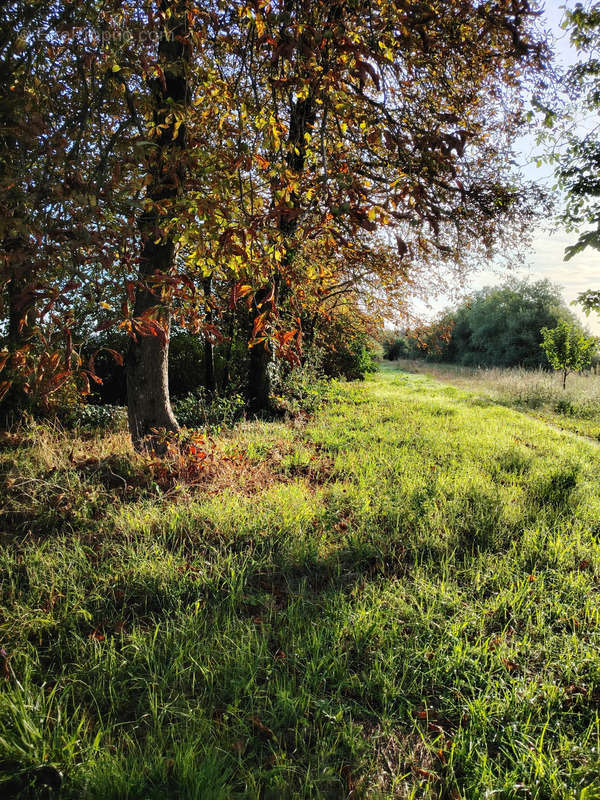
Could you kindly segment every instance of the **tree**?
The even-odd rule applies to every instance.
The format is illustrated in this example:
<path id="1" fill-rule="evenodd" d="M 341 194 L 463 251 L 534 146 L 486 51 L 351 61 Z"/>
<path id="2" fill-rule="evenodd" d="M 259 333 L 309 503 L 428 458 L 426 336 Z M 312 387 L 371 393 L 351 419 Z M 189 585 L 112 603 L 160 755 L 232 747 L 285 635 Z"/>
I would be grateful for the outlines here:
<path id="1" fill-rule="evenodd" d="M 586 337 L 574 326 L 562 319 L 554 329 L 544 328 L 540 331 L 543 337 L 542 347 L 553 369 L 562 373 L 562 385 L 565 390 L 567 375 L 574 371 L 580 371 L 587 368 L 591 365 L 592 356 L 597 344 L 594 337 Z"/>
<path id="2" fill-rule="evenodd" d="M 2 256 L 0 263 L 0 314 L 5 323 L 4 356 L 8 378 L 0 383 L 0 398 L 6 394 L 5 407 L 18 407 L 57 390 L 69 375 L 73 353 L 68 329 L 72 316 L 67 309 L 80 283 L 77 274 L 86 244 L 91 238 L 89 205 L 81 202 L 87 190 L 82 179 L 89 152 L 78 147 L 86 122 L 86 114 L 93 103 L 79 69 L 86 57 L 86 43 L 72 37 L 61 43 L 61 34 L 77 25 L 87 26 L 95 4 L 76 7 L 47 0 L 5 3 L 0 12 L 0 233 Z M 57 331 L 61 350 L 55 350 Z"/>
<path id="3" fill-rule="evenodd" d="M 490 286 L 477 291 L 456 309 L 444 313 L 431 327 L 427 337 L 426 357 L 431 360 L 462 364 L 466 366 L 507 367 L 521 366 L 528 368 L 542 367 L 546 363 L 540 347 L 542 342 L 541 327 L 554 328 L 562 318 L 583 332 L 575 317 L 563 301 L 560 288 L 545 280 L 533 282 L 512 279 L 499 286 Z"/>
<path id="4" fill-rule="evenodd" d="M 384 308 L 403 314 L 408 296 L 438 285 L 444 269 L 457 280 L 482 256 L 518 240 L 532 219 L 537 193 L 521 183 L 511 167 L 511 143 L 523 122 L 523 99 L 545 63 L 544 45 L 535 27 L 536 13 L 526 0 L 500 0 L 491 6 L 468 0 L 444 0 L 441 7 L 374 0 L 352 2 L 161 0 L 158 5 L 108 0 L 65 6 L 64 38 L 55 32 L 45 44 L 43 68 L 35 63 L 30 84 L 44 115 L 51 115 L 54 92 L 39 89 L 57 52 L 63 61 L 57 70 L 62 126 L 50 151 L 46 134 L 36 138 L 40 163 L 53 164 L 57 187 L 73 187 L 60 207 L 61 228 L 51 224 L 46 201 L 26 220 L 32 246 L 49 241 L 58 245 L 40 263 L 48 293 L 60 295 L 65 337 L 93 338 L 95 328 L 123 330 L 132 338 L 127 357 L 131 433 L 137 444 L 155 427 L 176 428 L 167 391 L 166 370 L 170 324 L 205 336 L 206 386 L 215 384 L 211 345 L 233 335 L 247 343 L 248 393 L 256 411 L 268 402 L 268 369 L 271 358 L 300 358 L 304 325 L 311 337 L 325 341 L 328 318 L 341 314 L 354 325 L 377 326 Z M 9 215 L 18 206 L 9 193 L 10 179 L 1 198 Z M 11 3 L 36 15 L 43 3 Z M 64 290 L 75 275 L 80 288 L 78 298 Z M 37 188 L 44 186 L 42 169 L 32 171 Z M 102 35 L 102 47 L 77 44 Z M 61 164 L 78 165 L 64 180 Z M 62 5 L 47 1 L 48 14 Z"/>
<path id="5" fill-rule="evenodd" d="M 241 2 L 238 17 L 251 19 L 249 38 L 242 37 L 237 56 L 248 65 L 246 102 L 250 121 L 263 135 L 249 140 L 260 144 L 249 177 L 252 198 L 265 197 L 269 215 L 261 224 L 277 260 L 271 270 L 261 271 L 268 281 L 255 296 L 250 385 L 256 406 L 262 405 L 268 393 L 269 331 L 279 319 L 277 305 L 294 296 L 294 289 L 307 276 L 298 274 L 298 256 L 307 240 L 316 241 L 325 251 L 321 257 L 333 266 L 332 252 L 355 252 L 369 260 L 384 227 L 397 252 L 387 260 L 387 278 L 381 287 L 390 292 L 401 286 L 405 294 L 418 286 L 421 272 L 430 287 L 442 263 L 462 273 L 471 254 L 489 252 L 512 226 L 512 237 L 530 215 L 532 197 L 510 172 L 510 143 L 523 120 L 521 109 L 523 83 L 544 63 L 543 49 L 532 26 L 536 15 L 528 3 L 502 2 L 489 7 L 469 2 L 446 2 L 441 10 L 420 5 L 370 1 L 322 3 L 288 0 L 251 7 Z M 371 233 L 367 247 L 359 233 Z"/>
<path id="6" fill-rule="evenodd" d="M 557 158 L 557 176 L 561 187 L 565 193 L 566 203 L 563 215 L 563 221 L 569 230 L 580 232 L 577 242 L 566 249 L 565 255 L 566 261 L 589 247 L 600 250 L 600 140 L 597 127 L 593 126 L 582 135 L 580 126 L 572 125 L 565 132 L 566 146 Z M 579 54 L 579 61 L 567 71 L 564 80 L 564 88 L 570 101 L 567 107 L 569 112 L 597 114 L 600 109 L 600 62 L 597 57 L 600 44 L 600 6 L 596 3 L 577 3 L 574 8 L 565 10 L 564 27 L 569 31 L 571 43 Z M 567 118 L 567 124 L 573 121 Z"/>
<path id="7" fill-rule="evenodd" d="M 556 174 L 566 200 L 562 220 L 569 231 L 578 232 L 578 240 L 565 249 L 565 261 L 589 248 L 600 250 L 600 139 L 597 126 L 583 126 L 588 129 L 582 134 L 582 126 L 572 125 L 572 114 L 588 113 L 596 117 L 600 108 L 600 62 L 598 55 L 600 44 L 600 5 L 595 2 L 578 3 L 574 7 L 565 11 L 564 27 L 568 30 L 571 43 L 579 57 L 578 62 L 565 73 L 563 87 L 568 97 L 565 139 L 566 143 L 562 153 L 556 156 L 557 164 Z M 600 314 L 600 289 L 590 289 L 579 294 L 578 300 L 587 315 L 592 311 Z"/>
<path id="8" fill-rule="evenodd" d="M 140 268 L 133 312 L 135 319 L 143 318 L 150 327 L 132 337 L 127 355 L 127 388 L 129 427 L 133 442 L 138 446 L 154 429 L 177 430 L 178 425 L 171 408 L 168 387 L 168 350 L 171 315 L 169 288 L 163 280 L 174 272 L 176 243 L 167 228 L 166 213 L 174 213 L 173 205 L 185 190 L 187 134 L 185 115 L 190 99 L 190 83 L 191 43 L 188 26 L 190 4 L 182 0 L 161 0 L 159 10 L 162 29 L 158 50 L 158 74 L 150 80 L 153 103 L 151 129 L 154 141 L 148 155 L 148 179 L 145 206 L 138 221 L 141 238 Z"/>

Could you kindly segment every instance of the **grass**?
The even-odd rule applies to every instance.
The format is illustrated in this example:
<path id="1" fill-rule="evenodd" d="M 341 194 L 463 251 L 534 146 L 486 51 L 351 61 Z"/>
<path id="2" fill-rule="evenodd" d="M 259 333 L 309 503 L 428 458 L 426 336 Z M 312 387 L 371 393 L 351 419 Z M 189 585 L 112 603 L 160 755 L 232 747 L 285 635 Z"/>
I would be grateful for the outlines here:
<path id="1" fill-rule="evenodd" d="M 600 798 L 600 609 L 600 449 L 594 444 L 472 393 L 388 366 L 366 383 L 333 385 L 328 405 L 307 423 L 246 423 L 215 441 L 202 478 L 194 481 L 133 455 L 123 432 L 81 440 L 41 427 L 4 440 L 0 461 L 4 498 L 0 555 L 1 594 L 0 779 L 0 797 L 120 798 L 482 798 Z M 40 765 L 54 766 L 65 775 L 60 790 L 46 788 Z"/>
<path id="2" fill-rule="evenodd" d="M 497 402 L 525 411 L 565 430 L 600 440 L 600 376 L 593 374 L 572 374 L 568 376 L 566 389 L 562 390 L 562 375 L 542 370 L 529 370 L 518 368 L 475 368 L 413 360 L 395 362 L 403 369 L 412 373 L 428 374 L 447 383 L 478 393 Z"/>

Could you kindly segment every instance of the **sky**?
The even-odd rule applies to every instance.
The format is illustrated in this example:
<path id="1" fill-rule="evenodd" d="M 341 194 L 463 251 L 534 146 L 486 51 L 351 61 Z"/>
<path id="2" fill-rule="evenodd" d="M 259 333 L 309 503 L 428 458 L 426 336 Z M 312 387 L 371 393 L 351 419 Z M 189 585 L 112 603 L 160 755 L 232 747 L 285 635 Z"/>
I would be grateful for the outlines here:
<path id="1" fill-rule="evenodd" d="M 564 251 L 566 246 L 575 242 L 578 238 L 576 232 L 568 233 L 552 219 L 534 231 L 531 250 L 524 253 L 525 259 L 523 267 L 512 271 L 512 275 L 533 280 L 548 279 L 562 287 L 565 301 L 570 304 L 583 290 L 600 288 L 600 252 L 589 249 L 568 261 L 564 262 Z M 575 61 L 575 54 L 570 45 L 568 35 L 560 26 L 565 4 L 564 0 L 547 0 L 544 6 L 544 25 L 552 34 L 557 67 L 567 67 Z M 554 184 L 550 168 L 546 164 L 540 168 L 536 167 L 536 153 L 542 151 L 527 137 L 517 149 L 523 173 L 529 178 L 549 186 Z M 468 289 L 472 290 L 501 283 L 507 276 L 506 270 L 479 270 L 471 279 Z M 578 306 L 569 306 L 593 334 L 600 335 L 600 317 L 592 313 L 587 318 Z M 433 305 L 434 312 L 452 305 L 447 298 L 441 297 Z M 567 7 L 572 7 L 574 0 L 568 0 Z"/>

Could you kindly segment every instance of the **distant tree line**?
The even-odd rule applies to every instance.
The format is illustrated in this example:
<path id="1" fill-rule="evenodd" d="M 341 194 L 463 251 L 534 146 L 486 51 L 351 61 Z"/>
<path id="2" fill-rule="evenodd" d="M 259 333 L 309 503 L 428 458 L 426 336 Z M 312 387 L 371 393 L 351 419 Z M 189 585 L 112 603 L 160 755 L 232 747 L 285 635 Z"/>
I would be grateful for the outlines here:
<path id="1" fill-rule="evenodd" d="M 563 320 L 583 334 L 583 329 L 562 298 L 560 288 L 547 280 L 533 282 L 512 279 L 500 286 L 483 288 L 455 309 L 446 311 L 432 324 L 408 331 L 397 331 L 386 335 L 384 341 L 384 354 L 387 359 L 410 358 L 424 358 L 431 361 L 453 363 L 465 366 L 547 368 L 548 362 L 542 347 L 543 338 L 542 329 L 553 329 Z"/>

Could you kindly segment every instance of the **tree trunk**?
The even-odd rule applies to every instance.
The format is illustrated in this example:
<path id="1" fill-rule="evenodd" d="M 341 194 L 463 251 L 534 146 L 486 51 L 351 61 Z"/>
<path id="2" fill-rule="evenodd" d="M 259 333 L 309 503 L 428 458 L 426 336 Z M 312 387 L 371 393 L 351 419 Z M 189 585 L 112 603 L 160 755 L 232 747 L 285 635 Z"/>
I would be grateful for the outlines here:
<path id="1" fill-rule="evenodd" d="M 562 387 L 564 391 L 566 389 L 566 385 L 567 371 L 563 371 L 563 378 Z"/>
<path id="2" fill-rule="evenodd" d="M 209 393 L 214 394 L 216 390 L 214 362 L 214 348 L 212 340 L 205 332 L 204 339 L 204 358 L 205 388 Z M 204 278 L 203 283 L 204 294 L 206 306 L 206 323 L 212 326 L 213 318 L 213 314 L 211 302 L 211 288 L 212 278 L 209 276 Z"/>
<path id="3" fill-rule="evenodd" d="M 222 382 L 222 391 L 225 391 L 229 388 L 231 380 L 231 365 L 233 345 L 236 328 L 235 324 L 236 320 L 236 311 L 234 308 L 231 313 L 228 330 L 227 345 L 225 356 L 224 372 Z"/>
<path id="4" fill-rule="evenodd" d="M 250 357 L 248 377 L 248 393 L 251 412 L 258 413 L 268 409 L 270 404 L 270 379 L 268 370 L 271 359 L 271 353 L 265 346 L 265 342 L 254 346 L 250 350 Z"/>
<path id="5" fill-rule="evenodd" d="M 159 324 L 157 335 L 147 334 L 131 340 L 127 356 L 127 393 L 129 428 L 133 443 L 138 448 L 143 447 L 145 439 L 156 429 L 177 430 L 178 425 L 171 408 L 168 385 L 168 357 L 170 322 L 170 312 L 157 308 L 157 295 L 149 288 L 139 287 L 136 293 L 134 312 L 136 318 L 147 315 Z M 151 236 L 145 238 L 140 261 L 140 280 L 150 280 L 154 271 L 161 271 L 160 263 L 168 267 L 172 262 L 174 248 L 173 243 L 155 244 Z M 146 224 L 144 219 L 139 227 Z"/>
<path id="6" fill-rule="evenodd" d="M 304 170 L 306 154 L 306 145 L 305 134 L 309 126 L 313 124 L 316 116 L 313 107 L 313 98 L 309 95 L 306 99 L 291 103 L 287 163 L 289 169 L 299 175 Z M 270 389 L 269 366 L 272 354 L 263 342 L 251 347 L 248 378 L 248 393 L 251 411 L 258 412 L 268 410 L 270 403 Z M 279 228 L 286 242 L 286 249 L 282 262 L 282 268 L 288 267 L 293 258 L 293 251 L 289 243 L 297 231 L 300 199 L 296 193 L 292 191 L 289 206 L 281 210 L 279 221 Z M 285 287 L 281 280 L 281 270 L 276 270 L 273 276 L 272 285 L 264 288 L 257 296 L 251 323 L 264 311 L 274 314 Z"/>
<path id="7" fill-rule="evenodd" d="M 158 46 L 158 58 L 165 80 L 157 78 L 152 81 L 151 88 L 154 107 L 153 120 L 155 128 L 160 125 L 155 147 L 149 149 L 148 169 L 150 180 L 147 190 L 147 199 L 153 202 L 138 220 L 142 241 L 139 270 L 139 282 L 134 305 L 134 317 L 142 321 L 142 333 L 131 339 L 127 357 L 127 385 L 129 425 L 134 447 L 143 447 L 146 439 L 156 427 L 172 431 L 179 429 L 171 408 L 168 387 L 168 348 L 170 328 L 169 294 L 163 279 L 173 273 L 175 266 L 175 245 L 171 234 L 165 234 L 163 228 L 169 217 L 156 209 L 155 202 L 175 213 L 173 207 L 183 191 L 186 172 L 184 163 L 187 140 L 185 122 L 175 128 L 173 109 L 183 110 L 189 99 L 188 69 L 191 57 L 187 26 L 188 0 L 160 0 L 162 21 L 168 29 L 168 35 L 163 35 Z"/>

